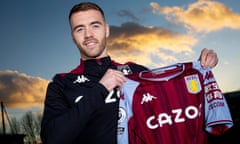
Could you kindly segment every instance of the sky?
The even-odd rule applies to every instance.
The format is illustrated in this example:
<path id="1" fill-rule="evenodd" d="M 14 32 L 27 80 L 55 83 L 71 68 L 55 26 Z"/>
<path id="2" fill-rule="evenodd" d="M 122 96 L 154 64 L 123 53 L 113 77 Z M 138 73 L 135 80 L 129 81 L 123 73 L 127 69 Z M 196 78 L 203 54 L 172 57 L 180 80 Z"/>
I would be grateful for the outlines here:
<path id="1" fill-rule="evenodd" d="M 196 61 L 199 57 L 200 53 L 203 48 L 213 49 L 217 53 L 219 60 L 218 65 L 212 70 L 222 92 L 230 92 L 240 90 L 240 57 L 240 17 L 239 0 L 160 0 L 153 1 L 147 0 L 123 0 L 119 1 L 91 0 L 99 5 L 103 8 L 111 32 L 108 44 L 109 52 L 113 60 L 123 63 L 129 61 L 133 61 L 151 68 L 155 68 L 181 62 Z M 80 55 L 78 49 L 73 43 L 70 33 L 68 18 L 69 11 L 74 4 L 81 2 L 80 0 L 17 0 L 0 0 L 0 7 L 0 99 L 4 104 L 10 117 L 16 117 L 30 110 L 36 113 L 42 112 L 46 89 L 48 83 L 56 73 L 67 72 L 76 67 L 80 62 Z"/>

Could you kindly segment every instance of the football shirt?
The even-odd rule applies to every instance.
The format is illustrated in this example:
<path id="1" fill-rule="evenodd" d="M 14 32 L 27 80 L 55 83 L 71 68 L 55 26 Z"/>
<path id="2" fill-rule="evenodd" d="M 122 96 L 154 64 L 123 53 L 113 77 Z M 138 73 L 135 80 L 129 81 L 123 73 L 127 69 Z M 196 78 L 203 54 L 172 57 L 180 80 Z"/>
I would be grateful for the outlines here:
<path id="1" fill-rule="evenodd" d="M 229 109 L 226 101 L 218 85 L 210 68 L 206 69 L 202 68 L 199 61 L 196 62 L 180 63 L 160 68 L 150 70 L 128 75 L 128 79 L 121 90 L 121 95 L 119 109 L 118 138 L 118 144 L 170 144 L 202 144 L 208 142 L 208 133 L 216 135 L 220 135 L 230 128 L 233 124 Z"/>

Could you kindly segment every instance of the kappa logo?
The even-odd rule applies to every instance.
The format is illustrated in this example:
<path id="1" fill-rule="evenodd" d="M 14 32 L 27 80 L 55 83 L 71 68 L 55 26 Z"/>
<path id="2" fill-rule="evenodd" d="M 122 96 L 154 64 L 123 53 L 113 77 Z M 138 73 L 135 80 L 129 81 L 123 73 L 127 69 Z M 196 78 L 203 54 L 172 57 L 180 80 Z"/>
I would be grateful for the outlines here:
<path id="1" fill-rule="evenodd" d="M 91 81 L 83 75 L 79 75 L 75 81 L 72 83 L 83 83 L 87 81 Z"/>
<path id="2" fill-rule="evenodd" d="M 146 103 L 152 101 L 153 99 L 157 99 L 158 98 L 151 95 L 152 94 L 146 93 L 148 94 L 143 94 L 143 97 L 141 103 L 142 104 L 146 102 Z"/>
<path id="3" fill-rule="evenodd" d="M 205 78 L 206 79 L 208 80 L 213 78 L 214 77 L 212 72 L 210 71 L 206 73 Z"/>

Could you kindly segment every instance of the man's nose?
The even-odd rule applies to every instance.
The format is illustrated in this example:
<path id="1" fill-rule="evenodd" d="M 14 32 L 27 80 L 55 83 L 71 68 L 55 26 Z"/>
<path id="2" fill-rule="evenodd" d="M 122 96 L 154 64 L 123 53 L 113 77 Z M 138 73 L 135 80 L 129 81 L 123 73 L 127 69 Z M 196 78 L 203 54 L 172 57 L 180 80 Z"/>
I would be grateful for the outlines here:
<path id="1" fill-rule="evenodd" d="M 91 37 L 93 34 L 91 29 L 90 28 L 86 28 L 85 35 L 85 37 Z"/>

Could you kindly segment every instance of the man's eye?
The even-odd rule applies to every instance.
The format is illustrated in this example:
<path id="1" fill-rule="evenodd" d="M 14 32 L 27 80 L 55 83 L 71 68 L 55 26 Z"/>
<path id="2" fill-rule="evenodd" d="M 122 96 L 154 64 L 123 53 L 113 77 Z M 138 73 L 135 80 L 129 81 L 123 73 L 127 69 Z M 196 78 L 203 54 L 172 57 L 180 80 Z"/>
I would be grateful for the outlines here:
<path id="1" fill-rule="evenodd" d="M 77 32 L 79 32 L 83 31 L 83 28 L 80 28 L 76 29 Z"/>
<path id="2" fill-rule="evenodd" d="M 97 24 L 96 24 L 92 26 L 94 27 L 92 28 L 99 28 L 101 26 Z"/>

